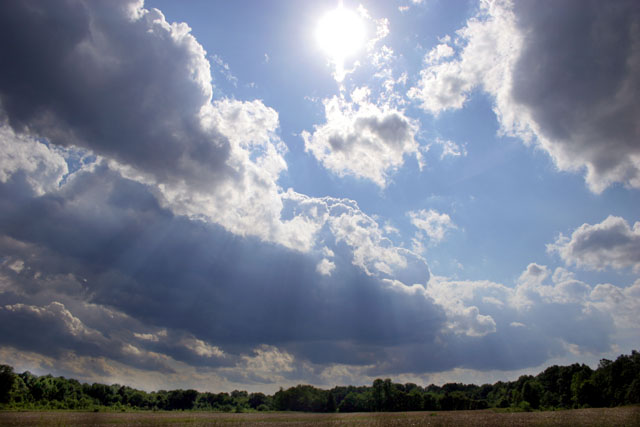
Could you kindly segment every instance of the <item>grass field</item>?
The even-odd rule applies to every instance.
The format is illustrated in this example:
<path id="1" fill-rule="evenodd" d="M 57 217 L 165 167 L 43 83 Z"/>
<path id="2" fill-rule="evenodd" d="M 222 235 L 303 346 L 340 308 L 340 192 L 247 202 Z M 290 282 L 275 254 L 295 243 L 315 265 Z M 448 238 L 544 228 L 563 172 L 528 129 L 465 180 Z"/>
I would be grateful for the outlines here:
<path id="1" fill-rule="evenodd" d="M 382 413 L 324 414 L 298 413 L 250 413 L 242 414 L 199 412 L 135 412 L 125 413 L 103 412 L 0 412 L 0 425 L 5 426 L 144 426 L 159 425 L 163 426 L 184 425 L 193 426 L 222 425 L 273 426 L 281 425 L 300 426 L 458 426 L 530 426 L 640 426 L 640 407 L 622 407 L 541 412 L 497 413 L 490 410 L 476 411 Z"/>

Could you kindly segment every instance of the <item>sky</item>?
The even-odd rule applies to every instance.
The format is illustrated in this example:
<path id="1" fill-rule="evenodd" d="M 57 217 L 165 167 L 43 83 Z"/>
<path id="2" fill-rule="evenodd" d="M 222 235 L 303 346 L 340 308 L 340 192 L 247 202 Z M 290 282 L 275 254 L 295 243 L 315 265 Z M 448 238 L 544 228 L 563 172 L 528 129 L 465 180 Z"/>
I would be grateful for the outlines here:
<path id="1" fill-rule="evenodd" d="M 485 383 L 536 373 L 553 364 L 596 363 L 638 349 L 640 300 L 640 5 L 636 0 L 494 0 L 375 0 L 259 1 L 9 0 L 0 3 L 0 240 L 0 362 L 38 374 L 64 375 L 86 382 L 120 383 L 146 390 L 186 388 L 217 392 L 237 389 L 270 393 L 299 383 L 324 387 L 369 384 L 377 377 L 424 385 L 450 382 Z"/>

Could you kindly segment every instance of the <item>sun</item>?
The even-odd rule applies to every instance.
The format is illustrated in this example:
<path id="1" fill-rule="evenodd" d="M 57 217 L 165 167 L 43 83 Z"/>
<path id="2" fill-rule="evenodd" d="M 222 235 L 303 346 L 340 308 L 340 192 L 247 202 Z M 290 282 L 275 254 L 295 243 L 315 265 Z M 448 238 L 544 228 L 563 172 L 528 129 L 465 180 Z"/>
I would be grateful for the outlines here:
<path id="1" fill-rule="evenodd" d="M 351 10 L 347 9 L 340 5 L 338 8 L 328 12 L 320 19 L 316 29 L 316 38 L 319 45 L 322 49 L 336 65 L 342 64 L 345 59 L 355 53 L 363 46 L 365 37 L 365 30 L 363 22 L 358 14 Z"/>

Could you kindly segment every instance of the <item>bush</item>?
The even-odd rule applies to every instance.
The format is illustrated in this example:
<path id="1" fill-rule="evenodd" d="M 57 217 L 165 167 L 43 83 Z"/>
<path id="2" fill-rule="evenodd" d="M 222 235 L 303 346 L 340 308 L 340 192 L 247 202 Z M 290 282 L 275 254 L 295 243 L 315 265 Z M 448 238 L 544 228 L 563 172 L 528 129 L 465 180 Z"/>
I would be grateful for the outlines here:
<path id="1" fill-rule="evenodd" d="M 527 412 L 531 412 L 532 410 L 531 404 L 527 401 L 522 401 L 518 406 L 518 408 L 522 411 Z"/>

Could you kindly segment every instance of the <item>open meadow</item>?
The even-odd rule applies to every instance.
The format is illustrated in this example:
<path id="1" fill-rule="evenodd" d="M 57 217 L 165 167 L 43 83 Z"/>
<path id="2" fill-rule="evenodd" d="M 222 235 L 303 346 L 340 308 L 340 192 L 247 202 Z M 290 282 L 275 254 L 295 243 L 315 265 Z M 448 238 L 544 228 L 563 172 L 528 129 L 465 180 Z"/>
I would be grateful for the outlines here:
<path id="1" fill-rule="evenodd" d="M 0 412 L 0 426 L 110 426 L 115 425 L 122 426 L 133 425 L 137 426 L 152 425 L 172 426 L 187 425 L 191 426 L 226 425 L 261 426 L 269 425 L 316 426 L 342 425 L 353 426 L 468 426 L 558 426 L 640 426 L 640 407 L 634 406 L 614 408 L 602 408 L 538 412 L 498 413 L 489 410 L 424 412 L 327 414 L 285 412 L 263 413 L 164 412 L 131 412 L 127 413 L 107 412 L 66 412 L 62 411 L 20 412 Z"/>

